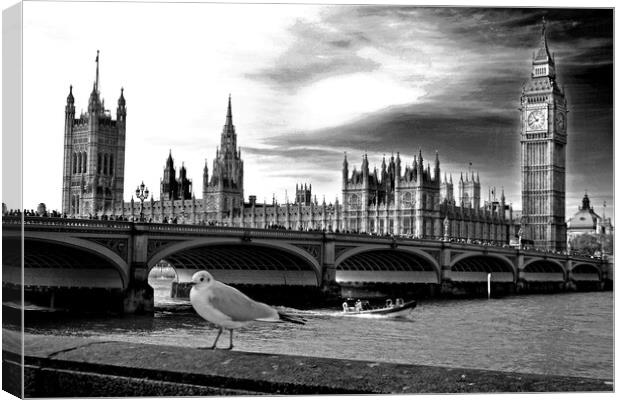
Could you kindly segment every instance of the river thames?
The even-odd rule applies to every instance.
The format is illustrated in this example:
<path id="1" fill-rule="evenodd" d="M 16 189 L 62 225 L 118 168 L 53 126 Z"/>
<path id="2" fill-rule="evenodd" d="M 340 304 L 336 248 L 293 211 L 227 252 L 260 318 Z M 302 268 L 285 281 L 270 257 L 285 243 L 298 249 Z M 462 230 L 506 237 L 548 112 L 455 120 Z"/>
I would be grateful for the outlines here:
<path id="1" fill-rule="evenodd" d="M 306 325 L 257 323 L 235 330 L 233 350 L 285 354 L 456 367 L 613 379 L 613 291 L 544 295 L 523 295 L 492 299 L 423 300 L 406 319 L 368 319 L 341 315 L 337 309 L 299 310 L 280 308 L 289 312 L 302 314 L 307 320 Z M 194 313 L 188 301 L 169 298 L 170 279 L 149 279 L 155 290 L 156 311 L 154 317 L 140 316 L 59 318 L 41 321 L 28 321 L 25 333 L 88 337 L 99 339 L 190 347 L 211 346 L 217 331 Z M 228 334 L 217 345 L 224 347 L 228 345 Z"/>

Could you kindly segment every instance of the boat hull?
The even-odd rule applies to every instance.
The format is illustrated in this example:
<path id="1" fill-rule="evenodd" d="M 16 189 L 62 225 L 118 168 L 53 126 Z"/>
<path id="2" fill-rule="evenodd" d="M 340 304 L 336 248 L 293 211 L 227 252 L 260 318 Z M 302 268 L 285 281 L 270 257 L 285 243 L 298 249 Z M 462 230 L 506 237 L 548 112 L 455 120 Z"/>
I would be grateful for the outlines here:
<path id="1" fill-rule="evenodd" d="M 359 310 L 343 311 L 342 315 L 349 316 L 357 316 L 380 317 L 387 317 L 391 318 L 402 317 L 406 316 L 417 306 L 417 302 L 414 299 L 401 305 L 389 307 L 375 309 L 365 310 Z"/>

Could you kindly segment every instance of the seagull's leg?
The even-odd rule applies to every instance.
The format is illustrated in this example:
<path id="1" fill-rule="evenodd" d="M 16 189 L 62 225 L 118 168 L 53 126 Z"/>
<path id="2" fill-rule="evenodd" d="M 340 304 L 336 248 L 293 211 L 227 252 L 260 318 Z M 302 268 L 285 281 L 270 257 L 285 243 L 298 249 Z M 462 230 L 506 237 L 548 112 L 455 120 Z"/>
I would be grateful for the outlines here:
<path id="1" fill-rule="evenodd" d="M 216 348 L 216 344 L 219 338 L 222 333 L 223 329 L 224 328 L 220 327 L 218 333 L 214 342 L 212 346 L 208 347 L 198 347 L 198 349 L 210 349 L 212 350 Z"/>
<path id="2" fill-rule="evenodd" d="M 228 348 L 228 350 L 231 350 L 233 347 L 233 329 L 230 329 L 230 341 L 229 339 L 230 344 Z"/>
<path id="3" fill-rule="evenodd" d="M 218 333 L 214 342 L 212 346 L 211 345 L 211 349 L 215 349 L 216 348 L 216 344 L 219 339 L 219 338 L 223 331 L 223 329 L 224 328 L 220 327 Z"/>

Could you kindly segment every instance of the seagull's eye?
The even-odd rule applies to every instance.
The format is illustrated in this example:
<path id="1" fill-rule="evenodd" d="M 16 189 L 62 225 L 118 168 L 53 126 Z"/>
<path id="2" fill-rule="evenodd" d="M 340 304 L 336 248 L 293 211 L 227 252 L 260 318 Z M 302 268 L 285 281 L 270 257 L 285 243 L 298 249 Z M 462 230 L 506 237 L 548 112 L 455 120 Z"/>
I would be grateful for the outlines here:
<path id="1" fill-rule="evenodd" d="M 203 280 L 204 282 L 204 277 L 202 278 L 200 278 L 201 283 Z"/>

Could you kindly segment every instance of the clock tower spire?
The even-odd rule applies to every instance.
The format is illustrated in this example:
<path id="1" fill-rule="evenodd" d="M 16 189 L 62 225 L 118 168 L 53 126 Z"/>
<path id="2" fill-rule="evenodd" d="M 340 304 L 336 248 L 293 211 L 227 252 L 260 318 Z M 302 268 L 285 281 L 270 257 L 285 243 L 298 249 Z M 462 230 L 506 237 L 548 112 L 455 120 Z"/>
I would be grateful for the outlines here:
<path id="1" fill-rule="evenodd" d="M 525 239 L 533 241 L 535 247 L 553 250 L 566 250 L 565 201 L 565 175 L 567 132 L 566 121 L 567 105 L 565 96 L 556 81 L 555 60 L 548 48 L 546 22 L 543 17 L 539 46 L 533 55 L 531 75 L 523 86 L 521 101 L 521 130 L 520 134 L 521 152 L 522 215 L 522 229 Z"/>

